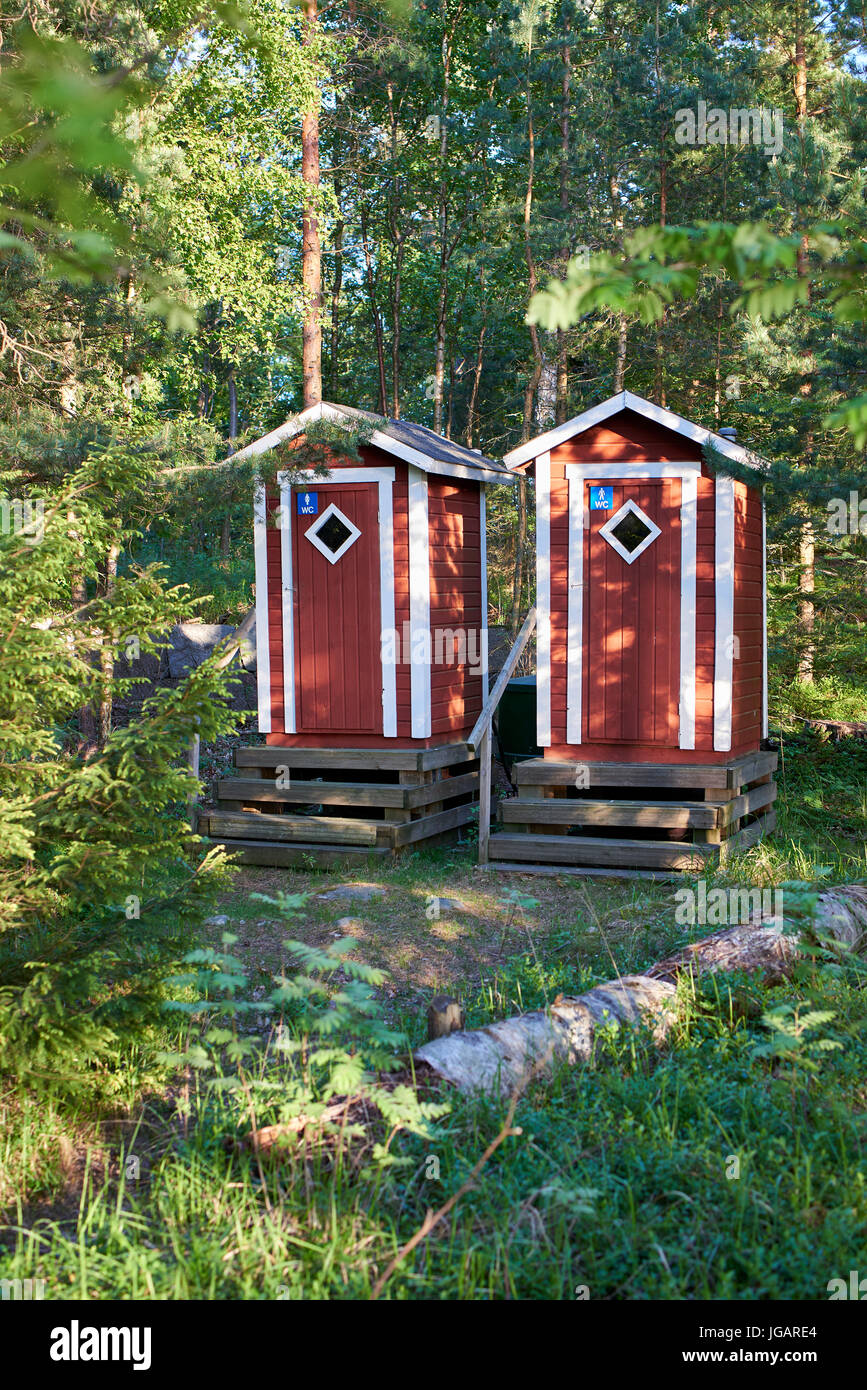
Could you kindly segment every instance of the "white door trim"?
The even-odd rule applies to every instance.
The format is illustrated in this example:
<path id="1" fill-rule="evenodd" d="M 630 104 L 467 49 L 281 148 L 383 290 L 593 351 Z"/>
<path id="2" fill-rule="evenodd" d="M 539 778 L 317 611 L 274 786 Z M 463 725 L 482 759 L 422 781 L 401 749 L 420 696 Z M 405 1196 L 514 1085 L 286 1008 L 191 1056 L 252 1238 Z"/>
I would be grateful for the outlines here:
<path id="1" fill-rule="evenodd" d="M 391 467 L 376 468 L 353 468 L 333 470 L 323 477 L 311 477 L 308 489 L 313 492 L 322 487 L 371 482 L 377 483 L 380 550 L 380 645 L 382 680 L 383 737 L 397 737 L 396 668 L 394 660 L 383 660 L 385 634 L 394 632 L 394 556 L 392 495 L 395 470 Z M 285 732 L 297 733 L 294 699 L 294 611 L 292 579 L 291 529 L 292 525 L 292 488 L 301 485 L 286 471 L 276 473 L 280 493 L 282 542 L 281 547 L 284 671 Z M 257 565 L 257 598 L 259 590 Z"/>
<path id="2" fill-rule="evenodd" d="M 569 487 L 569 561 L 567 671 L 567 744 L 582 743 L 583 615 L 584 578 L 583 573 L 584 534 L 589 518 L 584 503 L 584 487 L 588 479 L 611 479 L 628 486 L 636 482 L 676 478 L 681 480 L 681 580 L 679 730 L 678 747 L 692 750 L 695 746 L 697 504 L 697 482 L 701 472 L 701 463 L 697 461 L 643 463 L 615 462 L 566 464 L 565 469 Z"/>
<path id="3" fill-rule="evenodd" d="M 413 738 L 429 738 L 431 733 L 430 588 L 428 481 L 425 471 L 408 464 L 409 583 L 410 613 L 409 653 L 403 652 L 403 659 L 410 661 L 411 701 L 411 725 Z"/>
<path id="4" fill-rule="evenodd" d="M 271 733 L 270 652 L 268 618 L 267 530 L 266 487 L 261 483 L 256 486 L 254 494 L 254 532 L 256 641 L 258 728 L 261 733 Z"/>
<path id="5" fill-rule="evenodd" d="M 714 672 L 714 751 L 730 751 L 732 744 L 734 634 L 734 552 L 735 530 L 735 481 L 733 477 L 718 473 L 715 480 L 715 649 Z"/>
<path id="6" fill-rule="evenodd" d="M 550 452 L 545 452 L 537 458 L 535 467 L 536 479 L 536 514 L 537 644 L 537 745 L 548 748 L 552 743 L 551 727 L 551 652 L 550 629 L 551 620 L 550 597 Z"/>

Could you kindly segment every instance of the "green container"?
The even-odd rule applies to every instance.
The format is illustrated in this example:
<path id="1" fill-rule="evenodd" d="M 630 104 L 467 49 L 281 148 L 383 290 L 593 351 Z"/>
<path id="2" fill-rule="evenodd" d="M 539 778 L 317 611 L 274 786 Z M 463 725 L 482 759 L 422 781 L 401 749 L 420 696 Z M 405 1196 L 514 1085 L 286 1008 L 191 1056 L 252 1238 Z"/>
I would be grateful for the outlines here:
<path id="1" fill-rule="evenodd" d="M 497 724 L 502 752 L 508 763 L 526 760 L 540 755 L 541 750 L 536 743 L 536 676 L 511 678 L 507 684 L 498 708 Z"/>

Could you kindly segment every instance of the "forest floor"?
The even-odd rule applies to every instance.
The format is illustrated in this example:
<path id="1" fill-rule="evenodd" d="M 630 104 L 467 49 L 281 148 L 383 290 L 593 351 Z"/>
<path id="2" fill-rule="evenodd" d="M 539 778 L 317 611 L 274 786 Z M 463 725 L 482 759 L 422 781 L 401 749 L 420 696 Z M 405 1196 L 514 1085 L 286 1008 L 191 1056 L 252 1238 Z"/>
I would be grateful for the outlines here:
<path id="1" fill-rule="evenodd" d="M 685 998 L 682 1022 L 660 1052 L 630 1030 L 604 1041 L 592 1065 L 564 1069 L 522 1096 L 516 1118 L 523 1135 L 505 1143 L 455 1209 L 395 1272 L 385 1296 L 400 1298 L 600 1298 L 826 1299 L 828 1282 L 867 1261 L 867 997 L 863 967 L 819 962 L 780 987 L 720 976 Z M 384 1267 L 435 1207 L 457 1190 L 504 1120 L 501 1102 L 437 1093 L 447 1112 L 431 1120 L 428 1134 L 394 1133 L 386 1157 L 374 1149 L 386 1132 L 375 1123 L 344 1149 L 307 1141 L 264 1170 L 236 1148 L 254 1098 L 218 1085 L 197 1065 L 156 1064 L 157 1051 L 179 1045 L 169 1026 L 107 1076 L 102 1101 L 78 1107 L 0 1094 L 0 1210 L 0 1276 L 44 1279 L 46 1298 L 367 1298 Z M 416 853 L 360 874 L 242 869 L 203 933 L 203 943 L 218 948 L 225 933 L 258 998 L 286 959 L 285 939 L 327 949 L 346 935 L 355 939 L 352 958 L 387 972 L 373 995 L 386 1021 L 415 1046 L 425 1037 L 425 1010 L 435 992 L 458 994 L 473 1028 L 653 963 L 680 942 L 713 929 L 677 921 L 677 884 L 516 876 L 478 870 L 470 843 Z M 867 876 L 867 747 L 808 738 L 790 742 L 780 780 L 780 830 L 712 881 L 773 886 L 796 880 L 849 881 Z M 294 1083 L 284 1058 L 264 1065 L 265 1115 Z M 265 900 L 289 892 L 297 904 L 289 922 Z M 359 884 L 377 890 L 365 897 L 322 896 Z"/>

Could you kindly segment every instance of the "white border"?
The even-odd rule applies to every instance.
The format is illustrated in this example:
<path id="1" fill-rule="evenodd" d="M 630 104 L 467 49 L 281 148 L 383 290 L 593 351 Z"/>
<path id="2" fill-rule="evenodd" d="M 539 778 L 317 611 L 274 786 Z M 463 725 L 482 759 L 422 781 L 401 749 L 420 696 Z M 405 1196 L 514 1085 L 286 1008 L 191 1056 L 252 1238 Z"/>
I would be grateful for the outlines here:
<path id="1" fill-rule="evenodd" d="M 482 663 L 482 703 L 486 704 L 489 693 L 489 665 L 488 594 L 487 569 L 487 534 L 486 483 L 479 484 L 480 510 L 480 560 L 481 582 L 481 631 L 479 656 Z"/>
<path id="2" fill-rule="evenodd" d="M 335 564 L 360 537 L 362 531 L 332 502 L 304 533 L 305 537 L 331 564 Z M 318 532 L 321 527 L 330 516 L 335 516 L 348 528 L 350 533 L 337 551 L 332 551 L 320 540 Z"/>
<path id="3" fill-rule="evenodd" d="M 634 500 L 630 498 L 620 508 L 614 516 L 608 519 L 598 532 L 626 563 L 631 564 L 640 557 L 661 533 L 661 528 L 647 516 Z M 627 514 L 634 514 L 649 528 L 648 533 L 636 548 L 629 552 L 613 533 L 614 529 Z"/>
<path id="4" fill-rule="evenodd" d="M 411 729 L 413 738 L 428 738 L 431 734 L 431 659 L 416 661 L 416 640 L 420 634 L 425 639 L 421 646 L 422 652 L 430 653 L 430 582 L 428 492 L 427 476 L 421 469 L 408 465 L 409 582 L 410 602 L 410 651 L 403 656 L 410 661 L 411 698 Z"/>
<path id="5" fill-rule="evenodd" d="M 261 733 L 271 733 L 270 662 L 270 649 L 268 623 L 267 529 L 266 489 L 264 484 L 257 484 L 254 495 L 254 533 L 256 633 L 258 728 Z"/>
<path id="6" fill-rule="evenodd" d="M 762 735 L 763 739 L 767 739 L 769 735 L 768 688 L 768 648 L 767 625 L 767 540 L 766 501 L 763 493 L 761 500 L 762 510 L 762 608 L 763 612 L 762 623 Z"/>
<path id="7" fill-rule="evenodd" d="M 550 587 L 550 453 L 540 454 L 536 462 L 536 534 L 537 554 L 536 558 L 537 596 L 537 744 L 541 747 L 551 747 L 551 630 Z"/>
<path id="8" fill-rule="evenodd" d="M 698 461 L 676 461 L 664 463 L 615 462 L 566 464 L 565 469 L 569 487 L 569 566 L 567 668 L 567 744 L 582 744 L 583 614 L 583 551 L 585 524 L 584 487 L 588 478 L 616 480 L 626 486 L 643 481 L 678 477 L 681 482 L 681 619 L 679 726 L 678 747 L 690 750 L 695 748 L 697 501 L 697 482 L 703 465 Z"/>
<path id="9" fill-rule="evenodd" d="M 735 498 L 735 483 L 732 477 L 717 473 L 715 480 L 715 651 L 714 674 L 714 751 L 731 751 L 732 737 L 734 584 Z"/>
<path id="10" fill-rule="evenodd" d="M 362 482 L 376 482 L 378 486 L 378 507 L 380 550 L 380 609 L 381 635 L 393 632 L 395 619 L 394 595 L 393 487 L 395 471 L 392 467 L 335 469 L 324 476 L 310 479 L 315 488 Z M 289 698 L 284 697 L 287 714 L 287 733 L 296 733 L 294 707 L 294 617 L 292 599 L 291 534 L 290 530 L 290 546 L 282 549 L 281 564 L 289 563 L 287 584 L 287 570 L 283 569 L 284 684 L 287 679 L 287 672 L 291 673 L 291 691 L 292 729 L 288 727 Z M 397 737 L 396 666 L 394 661 L 382 661 L 383 737 Z M 292 486 L 301 486 L 284 471 L 277 474 L 283 517 L 288 515 L 290 528 L 292 515 Z M 258 649 L 259 552 L 257 548 L 257 645 Z M 264 732 L 270 732 L 270 709 L 267 728 Z"/>

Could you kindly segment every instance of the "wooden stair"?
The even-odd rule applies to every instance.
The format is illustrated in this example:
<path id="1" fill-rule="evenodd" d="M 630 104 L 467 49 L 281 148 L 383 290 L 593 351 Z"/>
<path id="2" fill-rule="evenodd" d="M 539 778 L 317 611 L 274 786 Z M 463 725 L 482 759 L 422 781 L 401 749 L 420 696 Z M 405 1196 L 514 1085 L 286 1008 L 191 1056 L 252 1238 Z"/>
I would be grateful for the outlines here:
<path id="1" fill-rule="evenodd" d="M 238 775 L 218 781 L 215 808 L 201 810 L 198 831 L 245 863 L 280 866 L 330 866 L 343 860 L 357 863 L 368 856 L 381 857 L 421 842 L 439 841 L 450 836 L 473 818 L 479 778 L 478 761 L 466 743 L 427 749 L 298 749 L 263 745 L 236 749 L 235 760 Z"/>
<path id="2" fill-rule="evenodd" d="M 561 865 L 564 872 L 634 873 L 638 870 L 697 871 L 756 843 L 774 829 L 777 752 L 762 750 L 719 765 L 584 763 L 534 759 L 517 766 L 518 795 L 500 803 L 500 830 L 490 836 L 489 851 L 492 867 L 527 872 L 534 866 L 550 874 L 552 865 Z M 632 832 L 613 839 L 612 829 Z"/>

